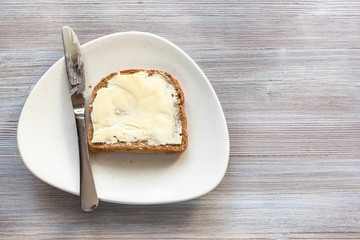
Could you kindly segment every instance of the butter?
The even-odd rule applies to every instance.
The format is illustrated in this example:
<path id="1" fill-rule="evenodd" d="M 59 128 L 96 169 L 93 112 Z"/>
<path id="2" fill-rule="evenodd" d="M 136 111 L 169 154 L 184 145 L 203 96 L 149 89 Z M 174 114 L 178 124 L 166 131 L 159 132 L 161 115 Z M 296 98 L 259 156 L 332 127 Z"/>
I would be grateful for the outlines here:
<path id="1" fill-rule="evenodd" d="M 94 130 L 92 143 L 115 143 L 118 141 L 129 143 L 137 141 L 146 140 L 148 144 L 153 146 L 169 144 L 181 144 L 182 138 L 181 134 L 182 130 L 181 122 L 175 119 L 178 114 L 177 101 L 177 93 L 173 85 L 169 83 L 170 80 L 159 74 L 149 76 L 147 72 L 140 72 L 130 75 L 116 75 L 108 81 L 107 87 L 99 89 L 95 98 L 92 104 L 93 109 L 91 115 Z"/>

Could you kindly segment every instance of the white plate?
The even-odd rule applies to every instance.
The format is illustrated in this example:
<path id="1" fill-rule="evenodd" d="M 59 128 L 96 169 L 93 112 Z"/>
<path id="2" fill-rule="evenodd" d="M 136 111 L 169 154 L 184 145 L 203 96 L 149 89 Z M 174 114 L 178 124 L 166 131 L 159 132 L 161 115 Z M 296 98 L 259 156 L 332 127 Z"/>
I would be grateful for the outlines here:
<path id="1" fill-rule="evenodd" d="M 174 44 L 163 38 L 152 34 L 139 32 L 125 32 L 110 35 L 94 40 L 82 46 L 87 80 L 87 85 L 95 85 L 104 77 L 113 72 L 125 69 L 138 68 L 163 70 L 173 75 L 179 82 L 184 92 L 185 98 L 184 106 L 188 121 L 189 144 L 187 150 L 181 154 L 146 154 L 126 153 L 90 154 L 97 191 L 100 199 L 106 201 L 129 204 L 155 204 L 175 202 L 193 199 L 209 192 L 219 184 L 225 174 L 229 157 L 229 140 L 226 122 L 220 103 L 210 83 L 202 71 L 190 57 Z M 44 75 L 35 86 L 24 106 L 18 125 L 18 147 L 24 163 L 33 174 L 45 182 L 59 189 L 79 195 L 79 167 L 78 150 L 75 123 L 68 91 L 64 59 L 60 58 Z M 87 97 L 91 94 L 92 88 L 87 87 Z"/>

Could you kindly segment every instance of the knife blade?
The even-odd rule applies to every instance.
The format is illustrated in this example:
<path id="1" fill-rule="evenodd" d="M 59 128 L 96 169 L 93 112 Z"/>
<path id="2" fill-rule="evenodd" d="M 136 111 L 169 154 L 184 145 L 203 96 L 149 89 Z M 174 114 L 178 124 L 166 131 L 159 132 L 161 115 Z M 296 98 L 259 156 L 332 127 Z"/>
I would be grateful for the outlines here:
<path id="1" fill-rule="evenodd" d="M 84 65 L 79 41 L 74 31 L 69 26 L 64 26 L 62 29 L 62 35 L 64 50 L 66 68 L 69 86 L 69 90 L 73 107 L 77 130 L 79 148 L 80 168 L 80 190 L 81 208 L 86 211 L 91 211 L 97 208 L 99 200 L 98 199 L 93 176 L 89 156 L 85 125 L 85 84 Z"/>

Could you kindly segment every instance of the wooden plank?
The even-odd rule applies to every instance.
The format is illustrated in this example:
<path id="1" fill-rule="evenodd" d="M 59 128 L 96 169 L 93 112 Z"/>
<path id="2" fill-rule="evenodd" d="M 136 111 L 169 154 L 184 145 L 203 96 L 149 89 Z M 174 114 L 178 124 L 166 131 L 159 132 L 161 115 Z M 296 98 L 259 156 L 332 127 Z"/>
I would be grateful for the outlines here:
<path id="1" fill-rule="evenodd" d="M 354 240 L 359 238 L 359 234 L 349 233 L 319 233 L 289 234 L 284 233 L 280 234 L 217 234 L 210 234 L 206 236 L 200 235 L 187 234 L 183 234 L 180 238 L 178 234 L 100 234 L 73 234 L 69 236 L 65 237 L 60 234 L 47 234 L 43 235 L 39 238 L 39 235 L 27 235 L 7 236 L 11 239 L 15 239 L 24 238 L 29 239 L 50 239 L 54 238 L 59 239 L 69 239 L 67 238 L 76 239 L 92 238 L 97 239 L 184 239 L 188 240 L 197 239 L 248 239 L 252 240 L 277 239 L 288 239 L 292 240 L 299 239 L 329 239 L 350 240 Z"/>

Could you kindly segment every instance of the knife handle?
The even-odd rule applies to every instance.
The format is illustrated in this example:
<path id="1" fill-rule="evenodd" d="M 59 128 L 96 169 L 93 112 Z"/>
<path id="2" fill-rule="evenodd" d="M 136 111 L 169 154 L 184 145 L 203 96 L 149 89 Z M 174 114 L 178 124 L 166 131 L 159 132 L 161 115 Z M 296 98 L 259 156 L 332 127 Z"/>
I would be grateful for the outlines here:
<path id="1" fill-rule="evenodd" d="M 99 202 L 96 190 L 93 176 L 91 166 L 88 149 L 85 126 L 85 121 L 84 114 L 76 114 L 75 119 L 76 117 L 76 123 L 78 135 L 79 152 L 80 162 L 80 188 L 81 208 L 86 211 L 92 211 L 97 208 Z"/>

